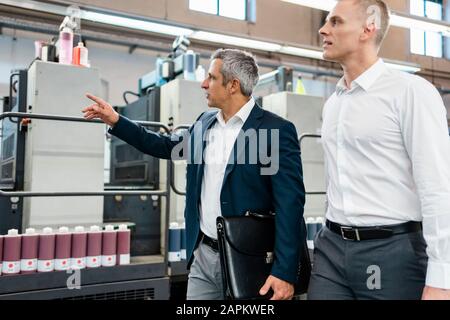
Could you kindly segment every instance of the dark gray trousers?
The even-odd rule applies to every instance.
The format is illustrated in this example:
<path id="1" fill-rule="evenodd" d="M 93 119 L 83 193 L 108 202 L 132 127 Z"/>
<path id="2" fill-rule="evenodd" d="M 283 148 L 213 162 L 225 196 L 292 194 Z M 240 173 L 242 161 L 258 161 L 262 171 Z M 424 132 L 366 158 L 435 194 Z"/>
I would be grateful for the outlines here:
<path id="1" fill-rule="evenodd" d="M 343 300 L 368 299 L 399 300 L 420 299 L 425 285 L 425 281 L 427 264 L 426 245 L 422 232 L 418 232 L 396 235 L 386 239 L 368 240 L 358 242 L 345 240 L 325 227 L 317 234 L 315 241 L 313 268 L 307 297 L 311 300 Z"/>

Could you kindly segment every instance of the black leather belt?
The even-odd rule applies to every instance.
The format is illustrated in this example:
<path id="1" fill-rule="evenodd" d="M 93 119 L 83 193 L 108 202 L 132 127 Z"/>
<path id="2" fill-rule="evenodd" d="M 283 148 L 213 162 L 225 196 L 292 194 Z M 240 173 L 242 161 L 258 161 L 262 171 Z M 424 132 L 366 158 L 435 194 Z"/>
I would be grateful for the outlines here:
<path id="1" fill-rule="evenodd" d="M 207 236 L 208 235 L 203 234 L 202 238 L 202 242 L 210 247 L 215 251 L 217 251 L 219 250 L 218 241 Z"/>
<path id="2" fill-rule="evenodd" d="M 405 223 L 394 225 L 382 226 L 368 227 L 364 227 L 346 226 L 327 220 L 326 225 L 330 230 L 339 235 L 345 240 L 358 241 L 368 240 L 381 239 L 387 238 L 397 234 L 401 234 L 422 231 L 422 222 L 410 221 Z"/>

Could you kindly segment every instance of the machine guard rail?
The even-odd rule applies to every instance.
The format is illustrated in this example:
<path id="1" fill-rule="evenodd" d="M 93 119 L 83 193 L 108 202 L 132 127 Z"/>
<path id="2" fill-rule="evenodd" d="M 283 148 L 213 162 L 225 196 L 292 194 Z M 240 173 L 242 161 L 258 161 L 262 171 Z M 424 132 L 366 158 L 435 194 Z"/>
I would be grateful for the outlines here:
<path id="1" fill-rule="evenodd" d="M 11 197 L 46 197 L 69 196 L 95 196 L 118 195 L 155 195 L 164 196 L 167 192 L 167 190 L 144 190 L 136 191 L 123 189 L 125 190 L 90 192 L 33 192 L 21 191 L 9 192 L 0 190 L 0 196 Z M 18 118 L 37 119 L 46 120 L 63 121 L 80 122 L 104 124 L 101 120 L 87 120 L 83 118 L 75 117 L 54 115 L 38 114 L 15 112 L 6 112 L 1 114 L 0 115 L 0 121 L 6 118 Z M 138 123 L 146 127 L 155 127 L 162 128 L 166 133 L 170 132 L 169 128 L 161 122 L 141 121 L 135 121 Z"/>
<path id="2" fill-rule="evenodd" d="M 97 192 L 36 192 L 18 191 L 8 192 L 0 189 L 0 197 L 48 197 L 71 196 L 96 196 L 119 195 L 154 195 L 166 197 L 165 224 L 169 226 L 170 208 L 170 190 L 138 190 L 140 191 L 126 190 L 103 191 Z M 88 120 L 80 117 L 62 116 L 58 115 L 38 114 L 18 112 L 6 112 L 0 114 L 0 121 L 6 118 L 34 119 L 60 121 L 79 122 L 93 123 L 100 124 L 105 124 L 100 120 Z M 149 121 L 135 121 L 144 127 L 162 128 L 166 133 L 170 133 L 170 129 L 162 123 Z M 166 267 L 166 274 L 168 274 L 168 233 L 166 230 L 164 239 L 165 245 L 164 264 Z M 167 179 L 166 183 L 170 184 L 171 164 L 169 160 L 167 168 Z"/>
<path id="3" fill-rule="evenodd" d="M 185 192 L 178 190 L 175 184 L 175 176 L 174 172 L 171 172 L 170 177 L 170 184 L 175 193 L 179 195 L 186 195 L 186 192 Z M 306 133 L 302 135 L 301 135 L 299 139 L 299 143 L 301 146 L 302 141 L 307 138 L 316 138 L 320 139 L 321 135 L 310 133 Z M 306 192 L 307 195 L 324 195 L 327 193 L 323 191 L 312 191 L 310 192 Z M 188 125 L 179 125 L 172 130 L 175 131 L 183 129 L 187 129 L 191 127 Z M 171 168 L 173 169 L 174 167 L 172 164 Z"/>
<path id="4" fill-rule="evenodd" d="M 172 160 L 171 168 L 170 181 L 170 185 L 172 189 L 175 193 L 179 195 L 183 196 L 187 195 L 185 191 L 180 191 L 175 184 L 175 174 L 174 169 L 175 165 L 174 164 Z M 173 133 L 174 132 L 179 130 L 188 129 L 192 126 L 184 124 L 182 125 L 177 126 L 173 129 Z"/>
<path id="5" fill-rule="evenodd" d="M 299 145 L 301 146 L 302 141 L 307 138 L 311 138 L 320 139 L 322 135 L 310 133 L 304 133 L 306 134 L 302 134 L 299 139 Z M 306 195 L 324 195 L 327 193 L 323 191 L 312 191 L 310 192 L 305 192 Z"/>

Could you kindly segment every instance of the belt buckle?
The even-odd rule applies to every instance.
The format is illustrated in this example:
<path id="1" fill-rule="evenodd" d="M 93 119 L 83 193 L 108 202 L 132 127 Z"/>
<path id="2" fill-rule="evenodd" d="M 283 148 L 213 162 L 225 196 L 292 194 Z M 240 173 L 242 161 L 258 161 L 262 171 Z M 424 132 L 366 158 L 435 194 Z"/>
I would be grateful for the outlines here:
<path id="1" fill-rule="evenodd" d="M 360 239 L 359 232 L 357 228 L 341 226 L 340 228 L 341 232 L 341 235 L 344 240 L 348 240 L 355 241 L 355 239 L 351 239 L 346 237 L 345 235 L 345 231 L 355 231 L 356 237 L 356 241 L 360 241 Z"/>

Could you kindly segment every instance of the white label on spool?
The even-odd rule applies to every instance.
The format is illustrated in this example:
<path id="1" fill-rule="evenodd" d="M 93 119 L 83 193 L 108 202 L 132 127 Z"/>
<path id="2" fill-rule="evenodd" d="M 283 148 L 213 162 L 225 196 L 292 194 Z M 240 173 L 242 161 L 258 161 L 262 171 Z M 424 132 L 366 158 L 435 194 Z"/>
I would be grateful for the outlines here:
<path id="1" fill-rule="evenodd" d="M 102 256 L 102 263 L 101 261 L 102 266 L 115 266 L 116 264 L 116 255 L 109 255 L 105 256 Z"/>
<path id="2" fill-rule="evenodd" d="M 121 265 L 125 265 L 130 264 L 130 254 L 121 254 L 119 257 L 119 264 Z"/>
<path id="3" fill-rule="evenodd" d="M 33 271 L 37 270 L 37 259 L 22 259 L 21 262 L 21 271 Z"/>
<path id="4" fill-rule="evenodd" d="M 312 240 L 307 240 L 307 245 L 308 249 L 313 250 L 314 248 L 314 241 Z"/>
<path id="5" fill-rule="evenodd" d="M 181 259 L 181 252 L 179 251 L 175 252 L 169 252 L 169 255 L 168 260 L 172 262 L 180 261 Z"/>
<path id="6" fill-rule="evenodd" d="M 66 259 L 55 259 L 55 269 L 56 271 L 60 271 L 69 270 L 70 268 L 70 259 L 68 258 Z"/>
<path id="7" fill-rule="evenodd" d="M 3 267 L 2 269 L 4 274 L 16 274 L 20 272 L 20 261 L 11 261 L 13 262 L 7 261 L 3 261 Z"/>
<path id="8" fill-rule="evenodd" d="M 82 257 L 78 258 L 72 258 L 71 261 L 71 267 L 74 269 L 84 269 L 86 266 L 86 257 Z"/>
<path id="9" fill-rule="evenodd" d="M 182 249 L 181 252 L 181 258 L 182 260 L 186 260 L 186 249 Z"/>
<path id="10" fill-rule="evenodd" d="M 100 267 L 101 265 L 101 256 L 89 256 L 91 257 L 87 257 L 86 267 L 87 266 L 89 268 L 93 268 Z"/>
<path id="11" fill-rule="evenodd" d="M 54 260 L 38 260 L 38 269 L 37 267 L 38 272 L 50 272 L 54 270 Z"/>

